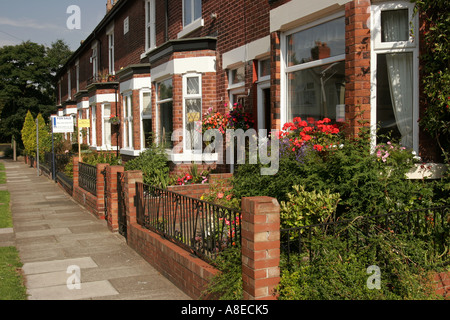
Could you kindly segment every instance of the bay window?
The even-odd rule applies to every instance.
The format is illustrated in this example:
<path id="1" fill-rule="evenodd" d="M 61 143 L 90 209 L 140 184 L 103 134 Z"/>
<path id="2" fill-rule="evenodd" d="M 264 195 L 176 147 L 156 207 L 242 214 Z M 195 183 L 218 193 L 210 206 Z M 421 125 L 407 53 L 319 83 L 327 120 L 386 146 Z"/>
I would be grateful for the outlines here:
<path id="1" fill-rule="evenodd" d="M 286 106 L 283 118 L 284 122 L 292 121 L 296 117 L 318 120 L 322 118 L 330 118 L 333 122 L 341 120 L 339 116 L 345 105 L 344 99 L 345 95 L 345 17 L 337 15 L 326 21 L 308 25 L 287 33 L 285 39 L 286 46 L 285 63 L 285 95 Z"/>
<path id="2" fill-rule="evenodd" d="M 110 121 L 111 113 L 111 104 L 107 103 L 103 104 L 102 105 L 102 130 L 103 134 L 102 135 L 102 144 L 105 149 L 107 149 L 111 148 L 111 125 Z"/>
<path id="3" fill-rule="evenodd" d="M 373 144 L 383 142 L 388 139 L 400 142 L 405 147 L 418 151 L 418 93 L 419 89 L 418 80 L 418 44 L 414 37 L 417 32 L 410 32 L 417 24 L 413 17 L 413 4 L 406 2 L 388 2 L 372 6 L 372 51 L 371 68 L 376 71 L 372 73 L 372 93 L 371 102 L 372 106 L 371 123 L 374 137 Z"/>
<path id="4" fill-rule="evenodd" d="M 184 134 L 184 150 L 188 151 L 197 150 L 201 150 L 202 146 L 201 131 L 202 133 L 202 103 L 201 80 L 201 75 L 189 74 L 183 77 L 183 94 Z"/>
<path id="5" fill-rule="evenodd" d="M 123 95 L 123 145 L 124 149 L 129 149 L 127 150 L 133 149 L 134 145 L 133 134 L 133 125 L 132 102 L 132 93 L 130 92 Z"/>
<path id="6" fill-rule="evenodd" d="M 149 148 L 152 142 L 151 138 L 152 130 L 152 115 L 151 94 L 151 90 L 141 90 L 141 99 L 142 105 L 141 110 L 142 110 L 141 114 L 143 133 L 143 144 L 144 148 Z"/>
<path id="7" fill-rule="evenodd" d="M 160 82 L 156 86 L 157 94 L 156 92 L 157 104 L 157 117 L 158 121 L 157 125 L 158 131 L 158 143 L 163 146 L 167 148 L 172 148 L 173 144 L 171 140 L 173 129 L 173 84 L 171 78 Z"/>

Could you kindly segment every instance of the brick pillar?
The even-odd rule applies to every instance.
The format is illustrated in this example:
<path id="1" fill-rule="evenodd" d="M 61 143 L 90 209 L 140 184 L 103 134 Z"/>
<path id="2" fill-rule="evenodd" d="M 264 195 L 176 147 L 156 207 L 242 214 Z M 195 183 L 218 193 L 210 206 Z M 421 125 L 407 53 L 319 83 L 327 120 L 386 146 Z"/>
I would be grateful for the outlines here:
<path id="1" fill-rule="evenodd" d="M 136 218 L 136 208 L 135 204 L 136 188 L 136 182 L 143 182 L 143 177 L 141 171 L 125 171 L 124 181 L 125 195 L 126 216 L 127 220 L 127 225 L 135 224 L 137 223 Z M 128 227 L 128 232 L 130 229 Z"/>
<path id="2" fill-rule="evenodd" d="M 75 156 L 73 158 L 73 185 L 74 187 L 78 187 L 79 185 L 79 157 Z"/>
<path id="3" fill-rule="evenodd" d="M 371 96 L 371 64 L 370 66 L 371 52 L 370 44 L 371 36 L 369 23 L 371 0 L 354 0 L 349 2 L 345 6 L 346 57 L 345 61 L 346 89 L 345 95 L 346 115 L 346 120 L 348 125 L 347 134 L 351 136 L 357 135 L 362 127 L 370 126 Z"/>
<path id="4" fill-rule="evenodd" d="M 280 256 L 280 207 L 276 199 L 268 197 L 251 197 L 242 199 L 242 274 L 243 282 L 244 300 L 257 300 L 276 299 L 274 291 L 280 280 L 280 272 L 279 268 Z"/>
<path id="5" fill-rule="evenodd" d="M 108 166 L 106 169 L 108 187 L 107 185 L 107 192 L 105 195 L 108 199 L 108 217 L 107 221 L 108 227 L 112 232 L 118 231 L 119 224 L 118 221 L 118 194 L 117 177 L 117 173 L 125 171 L 123 166 Z"/>
<path id="6" fill-rule="evenodd" d="M 96 167 L 97 168 L 96 175 L 97 179 L 96 180 L 96 205 L 98 217 L 101 219 L 105 219 L 105 213 L 104 200 L 105 192 L 104 181 L 104 177 L 102 173 L 104 169 L 108 166 L 110 165 L 106 164 L 97 164 Z"/>

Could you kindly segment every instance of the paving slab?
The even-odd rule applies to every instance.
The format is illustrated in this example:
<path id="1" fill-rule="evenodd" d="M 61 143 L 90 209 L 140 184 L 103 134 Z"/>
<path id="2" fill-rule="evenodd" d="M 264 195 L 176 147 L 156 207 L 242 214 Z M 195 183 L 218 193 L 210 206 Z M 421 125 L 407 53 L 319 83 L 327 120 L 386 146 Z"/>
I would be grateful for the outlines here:
<path id="1" fill-rule="evenodd" d="M 36 170 L 23 163 L 0 159 L 5 165 L 7 179 L 6 188 L 11 194 L 11 209 L 13 217 L 13 228 L 0 232 L 0 244 L 7 243 L 17 246 L 23 266 L 22 270 L 30 300 L 192 300 L 149 264 L 143 258 L 127 245 L 126 239 L 117 233 L 110 232 L 105 221 L 100 220 L 75 201 L 60 187 L 45 176 L 37 176 Z M 67 283 L 75 276 L 67 269 L 74 265 L 79 271 L 80 288 L 70 288 Z M 2 242 L 2 238 L 8 237 L 9 241 Z"/>
<path id="2" fill-rule="evenodd" d="M 101 297 L 115 295 L 119 295 L 119 292 L 113 287 L 109 281 L 105 280 L 103 281 L 99 281 L 84 283 L 80 284 L 80 289 L 75 289 L 69 290 L 67 284 L 57 286 L 53 286 L 41 288 L 35 288 L 27 290 L 27 292 L 29 295 L 29 300 L 72 300 L 91 299 L 97 297 Z"/>

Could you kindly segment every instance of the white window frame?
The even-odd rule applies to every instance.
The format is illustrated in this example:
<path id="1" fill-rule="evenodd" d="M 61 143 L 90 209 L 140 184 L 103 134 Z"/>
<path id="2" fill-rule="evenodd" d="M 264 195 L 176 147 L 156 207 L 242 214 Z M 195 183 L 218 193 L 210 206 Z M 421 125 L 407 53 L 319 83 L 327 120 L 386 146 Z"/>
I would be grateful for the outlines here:
<path id="1" fill-rule="evenodd" d="M 68 78 L 68 100 L 72 99 L 71 98 L 71 88 L 72 90 L 71 85 L 71 71 L 69 68 L 67 76 Z"/>
<path id="2" fill-rule="evenodd" d="M 123 94 L 123 125 L 122 130 L 123 128 L 123 150 L 134 150 L 133 127 L 133 119 L 132 92 L 128 91 Z"/>
<path id="3" fill-rule="evenodd" d="M 91 58 L 92 68 L 92 73 L 94 81 L 96 81 L 98 76 L 98 49 L 97 42 L 95 42 L 92 47 L 92 54 Z"/>
<path id="4" fill-rule="evenodd" d="M 148 51 L 152 50 L 152 49 L 156 48 L 156 4 L 155 0 L 147 0 L 145 3 L 145 22 L 146 26 L 145 33 L 145 50 Z M 150 37 L 150 42 L 149 40 Z"/>
<path id="5" fill-rule="evenodd" d="M 187 24 L 186 25 L 184 11 L 185 13 L 185 0 L 182 0 L 182 3 L 183 29 L 182 31 L 178 33 L 178 38 L 181 38 L 199 28 L 204 26 L 204 20 L 202 17 L 202 15 L 198 18 L 194 20 L 195 16 L 195 5 L 194 0 L 189 0 L 191 1 L 190 5 L 192 10 L 191 9 L 192 15 L 192 19 L 191 23 Z M 203 9 L 203 3 L 202 5 L 202 11 Z M 203 15 L 203 10 L 202 13 Z"/>
<path id="6" fill-rule="evenodd" d="M 112 149 L 112 126 L 110 122 L 109 124 L 109 116 L 108 119 L 105 113 L 105 106 L 109 106 L 110 110 L 110 114 L 112 114 L 112 107 L 111 103 L 107 102 L 101 104 L 102 118 L 102 149 L 104 150 L 108 150 Z M 110 134 L 111 132 L 109 139 L 110 141 L 105 141 L 107 140 L 105 128 L 105 125 L 108 125 L 110 128 Z"/>
<path id="7" fill-rule="evenodd" d="M 270 64 L 270 57 L 264 57 L 266 58 L 259 59 L 257 63 L 258 71 L 257 69 L 258 78 L 258 82 L 270 81 L 271 77 L 270 74 L 265 76 L 261 75 L 261 65 L 263 61 L 269 61 Z"/>
<path id="8" fill-rule="evenodd" d="M 144 124 L 144 120 L 151 120 L 152 118 L 152 113 L 148 114 L 144 114 L 144 94 L 149 94 L 150 96 L 150 106 L 151 110 L 153 108 L 151 99 L 152 97 L 150 88 L 144 88 L 140 90 L 140 104 L 141 124 L 141 133 L 140 131 L 141 139 L 141 150 L 146 150 L 145 145 Z"/>
<path id="9" fill-rule="evenodd" d="M 115 40 L 114 33 L 114 26 L 112 26 L 108 29 L 107 33 L 108 45 L 108 57 L 109 65 L 108 63 L 109 70 L 109 74 L 114 75 L 115 73 L 115 53 L 114 44 Z"/>
<path id="10" fill-rule="evenodd" d="M 124 19 L 123 26 L 123 33 L 124 35 L 128 33 L 129 31 L 129 18 L 128 16 Z"/>
<path id="11" fill-rule="evenodd" d="M 191 99 L 199 99 L 201 107 L 200 116 L 200 122 L 202 119 L 202 105 L 203 101 L 202 96 L 202 73 L 189 73 L 183 75 L 183 91 L 182 89 L 183 95 L 183 147 L 184 153 L 193 153 L 198 150 L 188 148 L 187 141 L 188 140 L 184 138 L 187 134 L 186 121 L 185 123 L 186 117 L 186 100 Z M 199 82 L 199 92 L 196 94 L 191 94 L 187 92 L 187 78 L 198 78 Z"/>
<path id="12" fill-rule="evenodd" d="M 97 125 L 96 121 L 97 117 L 97 107 L 95 103 L 93 104 L 91 104 L 90 107 L 92 109 L 91 116 L 92 128 L 91 132 L 92 132 L 91 142 L 91 146 L 96 147 L 97 147 L 97 141 L 96 139 L 97 135 L 96 128 L 97 130 Z"/>
<path id="13" fill-rule="evenodd" d="M 419 39 L 415 39 L 419 36 L 418 29 L 418 18 L 414 14 L 414 4 L 406 1 L 393 1 L 382 3 L 371 5 L 371 18 L 370 23 L 371 27 L 371 71 L 371 104 L 371 146 L 374 151 L 377 144 L 376 134 L 377 130 L 377 72 L 377 57 L 379 54 L 398 53 L 413 53 L 413 86 L 412 90 L 413 94 L 413 150 L 419 153 L 419 125 L 418 123 L 419 115 Z M 409 41 L 385 42 L 381 42 L 381 12 L 385 10 L 398 10 L 401 9 L 408 9 L 410 26 L 413 26 L 414 32 L 410 33 Z"/>
<path id="14" fill-rule="evenodd" d="M 75 63 L 76 75 L 76 91 L 79 92 L 80 90 L 80 68 L 79 59 L 77 59 Z"/>
<path id="15" fill-rule="evenodd" d="M 173 87 L 173 79 L 170 77 L 162 79 L 158 80 L 159 81 L 155 83 L 156 93 L 156 131 L 155 136 L 156 134 L 156 141 L 158 145 L 160 142 L 160 138 L 161 138 L 159 134 L 160 128 L 160 120 L 161 122 L 160 116 L 161 112 L 160 111 L 161 105 L 170 102 L 173 104 L 173 93 L 171 98 L 166 99 L 162 100 L 159 100 L 159 85 L 164 82 L 168 80 L 172 79 L 172 89 Z M 171 149 L 166 149 L 167 152 Z M 172 121 L 173 123 L 173 118 Z"/>
<path id="16" fill-rule="evenodd" d="M 281 127 L 287 122 L 292 120 L 287 118 L 288 110 L 288 100 L 287 89 L 288 81 L 287 81 L 289 73 L 308 69 L 337 62 L 345 61 L 345 53 L 343 54 L 323 59 L 316 60 L 292 66 L 286 66 L 286 55 L 288 48 L 287 37 L 295 33 L 300 32 L 345 16 L 345 12 L 341 11 L 323 18 L 318 19 L 313 22 L 304 25 L 288 31 L 281 34 L 281 43 L 280 66 L 280 86 L 281 90 L 280 95 L 280 113 Z"/>

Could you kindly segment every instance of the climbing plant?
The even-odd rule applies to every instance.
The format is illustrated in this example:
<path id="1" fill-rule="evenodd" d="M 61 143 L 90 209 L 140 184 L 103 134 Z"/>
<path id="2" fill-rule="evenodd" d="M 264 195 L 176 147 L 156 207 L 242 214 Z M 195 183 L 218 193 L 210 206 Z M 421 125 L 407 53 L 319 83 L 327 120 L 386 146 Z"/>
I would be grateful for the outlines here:
<path id="1" fill-rule="evenodd" d="M 450 146 L 450 43 L 447 38 L 450 33 L 450 15 L 448 9 L 450 6 L 450 0 L 411 0 L 415 5 L 415 14 L 419 15 L 421 19 L 421 26 L 422 48 L 421 52 L 422 80 L 423 95 L 421 103 L 426 107 L 419 121 L 420 125 L 434 138 L 442 152 L 445 162 L 449 165 Z"/>

